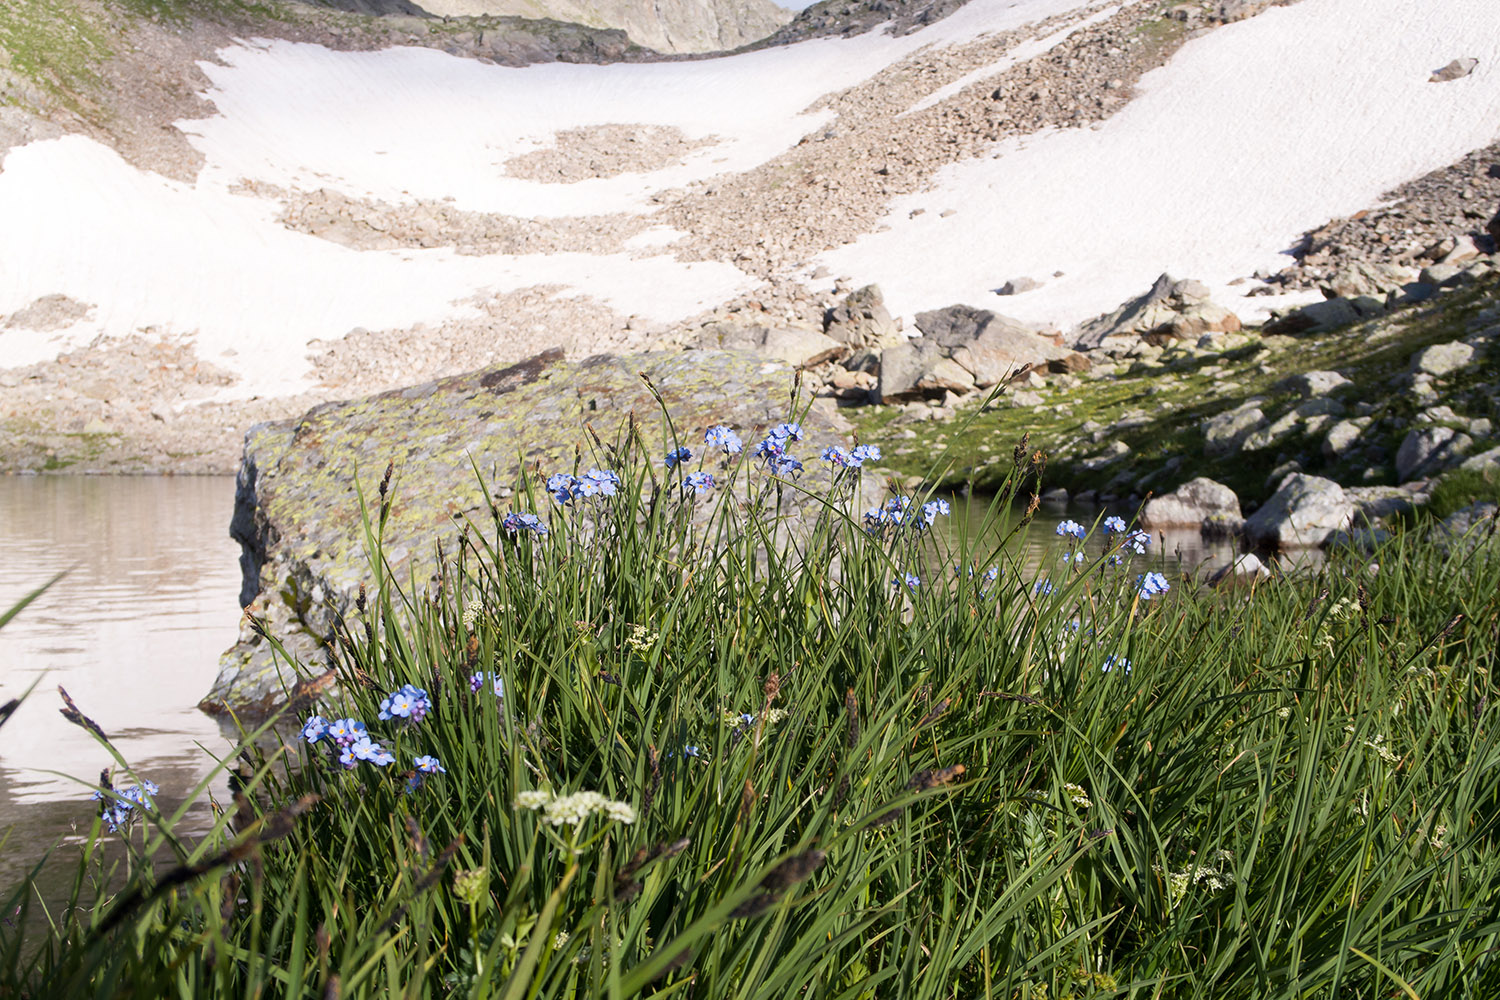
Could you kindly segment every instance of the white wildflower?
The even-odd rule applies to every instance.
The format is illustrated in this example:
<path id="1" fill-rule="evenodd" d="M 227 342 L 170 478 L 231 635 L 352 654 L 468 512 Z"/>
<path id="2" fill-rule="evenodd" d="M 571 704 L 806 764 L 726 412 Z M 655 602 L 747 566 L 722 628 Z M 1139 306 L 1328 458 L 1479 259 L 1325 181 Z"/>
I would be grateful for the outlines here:
<path id="1" fill-rule="evenodd" d="M 1338 599 L 1330 610 L 1330 616 L 1336 621 L 1343 623 L 1349 622 L 1359 615 L 1360 611 L 1358 604 L 1353 600 L 1346 597 Z"/>
<path id="2" fill-rule="evenodd" d="M 1085 809 L 1090 808 L 1092 804 L 1091 800 L 1083 787 L 1076 784 L 1069 783 L 1064 785 L 1064 790 L 1068 795 L 1071 802 L 1075 805 Z"/>
<path id="3" fill-rule="evenodd" d="M 543 789 L 523 791 L 517 794 L 514 805 L 518 809 L 536 810 L 545 806 L 553 800 L 552 791 Z"/>
<path id="4" fill-rule="evenodd" d="M 545 820 L 553 826 L 579 825 L 595 813 L 602 813 L 607 820 L 629 824 L 634 822 L 636 817 L 635 811 L 629 803 L 607 799 L 596 791 L 579 791 L 569 795 L 553 798 L 543 806 Z"/>
<path id="5" fill-rule="evenodd" d="M 629 825 L 634 823 L 636 816 L 634 808 L 627 803 L 619 801 L 607 801 L 602 810 L 605 816 L 609 820 Z"/>
<path id="6" fill-rule="evenodd" d="M 1277 710 L 1278 717 L 1282 720 L 1286 720 L 1290 718 L 1292 711 L 1290 707 L 1284 707 Z"/>
<path id="7" fill-rule="evenodd" d="M 632 624 L 630 636 L 626 638 L 625 643 L 631 650 L 640 653 L 648 652 L 658 641 L 659 633 L 651 631 L 646 625 Z"/>
<path id="8" fill-rule="evenodd" d="M 476 624 L 483 612 L 483 606 L 480 602 L 474 601 L 466 604 L 465 608 L 462 614 L 462 623 L 465 630 L 472 632 Z"/>

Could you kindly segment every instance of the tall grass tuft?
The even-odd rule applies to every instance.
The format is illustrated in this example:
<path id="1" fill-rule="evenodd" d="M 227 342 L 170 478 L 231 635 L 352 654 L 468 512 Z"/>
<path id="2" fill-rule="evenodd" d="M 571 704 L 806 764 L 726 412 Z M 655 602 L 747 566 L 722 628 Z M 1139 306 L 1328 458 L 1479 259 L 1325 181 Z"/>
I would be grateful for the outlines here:
<path id="1" fill-rule="evenodd" d="M 1220 593 L 1165 575 L 1137 533 L 1079 526 L 1039 573 L 1026 570 L 1014 543 L 1037 509 L 1011 502 L 1035 488 L 1041 463 L 1024 448 L 981 533 L 958 539 L 930 527 L 943 508 L 921 495 L 862 510 L 869 472 L 839 458 L 803 471 L 721 446 L 668 465 L 635 434 L 594 454 L 605 475 L 526 479 L 513 506 L 469 526 L 432 579 L 401 580 L 381 558 L 384 489 L 366 520 L 372 556 L 367 589 L 338 632 L 338 685 L 247 740 L 223 765 L 233 788 L 209 836 L 189 844 L 147 800 L 97 821 L 80 863 L 75 900 L 37 941 L 0 927 L 0 995 L 828 998 L 1447 997 L 1500 995 L 1500 728 L 1492 676 L 1500 646 L 1500 551 L 1491 534 L 1471 545 L 1431 545 L 1414 526 L 1370 557 L 1335 552 L 1319 570 Z M 705 450 L 674 429 L 670 449 Z"/>

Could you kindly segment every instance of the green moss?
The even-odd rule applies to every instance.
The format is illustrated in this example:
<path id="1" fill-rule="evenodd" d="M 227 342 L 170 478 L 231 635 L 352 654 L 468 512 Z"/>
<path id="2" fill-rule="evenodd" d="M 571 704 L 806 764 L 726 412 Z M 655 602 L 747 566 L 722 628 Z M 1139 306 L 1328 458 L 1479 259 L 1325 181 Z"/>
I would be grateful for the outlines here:
<path id="1" fill-rule="evenodd" d="M 1500 468 L 1491 466 L 1483 470 L 1456 470 L 1444 476 L 1433 490 L 1427 509 L 1433 517 L 1441 519 L 1476 502 L 1500 503 Z"/>
<path id="2" fill-rule="evenodd" d="M 8 0 L 0 9 L 0 65 L 12 71 L 75 113 L 84 114 L 92 107 L 92 101 L 85 96 L 99 84 L 97 66 L 111 55 L 107 31 L 68 0 Z M 0 90 L 0 101 L 7 103 L 25 103 L 24 97 Z"/>

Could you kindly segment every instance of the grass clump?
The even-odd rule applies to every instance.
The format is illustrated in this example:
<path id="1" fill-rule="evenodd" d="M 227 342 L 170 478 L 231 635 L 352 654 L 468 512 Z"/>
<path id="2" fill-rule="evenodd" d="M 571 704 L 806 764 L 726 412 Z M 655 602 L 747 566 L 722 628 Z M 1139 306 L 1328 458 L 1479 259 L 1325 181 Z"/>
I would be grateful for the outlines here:
<path id="1" fill-rule="evenodd" d="M 1500 990 L 1499 730 L 1491 673 L 1500 614 L 1500 552 L 1492 537 L 1442 550 L 1404 533 L 1368 560 L 1335 554 L 1318 574 L 1221 594 L 1161 574 L 1141 537 L 1113 522 L 1084 548 L 1080 524 L 1040 574 L 1024 571 L 1013 544 L 1036 508 L 1013 512 L 1008 496 L 1037 488 L 1039 456 L 1020 446 L 984 534 L 947 546 L 939 500 L 891 497 L 869 511 L 855 456 L 830 451 L 832 473 L 792 467 L 797 428 L 783 424 L 750 457 L 721 431 L 702 455 L 672 439 L 668 466 L 636 436 L 595 453 L 598 466 L 524 483 L 513 504 L 470 526 L 434 578 L 399 584 L 378 555 L 390 498 L 383 483 L 368 518 L 371 576 L 336 634 L 338 674 L 300 683 L 279 729 L 256 732 L 230 760 L 232 795 L 207 838 L 187 843 L 122 760 L 132 795 L 106 782 L 73 902 L 38 942 L 0 926 L 0 992 L 58 995 L 533 997 L 1295 997 L 1484 996 Z"/>

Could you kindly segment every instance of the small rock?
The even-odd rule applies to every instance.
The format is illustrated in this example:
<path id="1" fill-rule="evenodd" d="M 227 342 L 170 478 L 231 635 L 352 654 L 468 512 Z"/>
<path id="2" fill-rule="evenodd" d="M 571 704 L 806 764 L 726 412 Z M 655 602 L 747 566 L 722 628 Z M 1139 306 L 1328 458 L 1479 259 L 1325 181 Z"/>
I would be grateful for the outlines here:
<path id="1" fill-rule="evenodd" d="M 1342 420 L 1332 426 L 1325 437 L 1321 447 L 1324 456 L 1330 459 L 1337 459 L 1347 453 L 1358 441 L 1363 432 L 1365 423 L 1358 420 Z"/>
<path id="2" fill-rule="evenodd" d="M 1229 564 L 1215 571 L 1208 579 L 1209 586 L 1218 586 L 1227 582 L 1238 582 L 1248 578 L 1262 578 L 1271 576 L 1271 570 L 1252 552 L 1238 556 Z"/>
<path id="3" fill-rule="evenodd" d="M 1227 454 L 1238 449 L 1249 435 L 1266 424 L 1265 414 L 1259 408 L 1260 399 L 1254 399 L 1236 408 L 1206 419 L 1200 426 L 1205 439 L 1205 454 L 1211 457 Z"/>
<path id="4" fill-rule="evenodd" d="M 1471 57 L 1455 58 L 1448 64 L 1433 73 L 1429 79 L 1431 83 L 1451 82 L 1469 76 L 1478 65 L 1478 59 Z"/>
<path id="5" fill-rule="evenodd" d="M 1023 276 L 1009 280 L 996 293 L 1003 296 L 1009 296 L 1023 293 L 1041 287 L 1041 282 L 1031 278 Z"/>
<path id="6" fill-rule="evenodd" d="M 1425 503 L 1426 496 L 1391 486 L 1365 486 L 1361 487 L 1345 487 L 1345 493 L 1356 505 L 1358 515 L 1367 522 L 1376 522 L 1412 510 L 1419 499 Z"/>
<path id="7" fill-rule="evenodd" d="M 1069 499 L 1069 493 L 1064 487 L 1054 487 L 1044 491 L 1040 497 L 1040 501 L 1044 504 L 1055 506 L 1065 506 Z"/>
<path id="8" fill-rule="evenodd" d="M 1439 287 L 1451 287 L 1459 282 L 1462 270 L 1459 266 L 1452 264 L 1446 264 L 1438 263 L 1422 268 L 1418 279 L 1419 283 Z"/>
<path id="9" fill-rule="evenodd" d="M 1294 391 L 1304 398 L 1322 397 L 1347 388 L 1352 385 L 1351 381 L 1336 371 L 1310 371 L 1291 376 L 1278 382 L 1274 388 L 1283 391 Z"/>
<path id="10" fill-rule="evenodd" d="M 1434 426 L 1410 431 L 1404 439 L 1396 455 L 1395 463 L 1398 480 L 1404 482 L 1419 478 L 1425 478 L 1455 463 L 1456 458 L 1465 453 L 1472 444 L 1473 439 L 1448 427 Z"/>
<path id="11" fill-rule="evenodd" d="M 1275 334 L 1296 334 L 1314 330 L 1330 329 L 1355 323 L 1363 318 L 1357 308 L 1348 300 L 1339 298 L 1311 304 L 1267 324 L 1264 331 Z"/>
<path id="12" fill-rule="evenodd" d="M 1060 358 L 1054 358 L 1048 362 L 1048 371 L 1054 374 L 1063 375 L 1069 375 L 1089 372 L 1093 364 L 1087 355 L 1077 352 L 1072 352 Z"/>
<path id="13" fill-rule="evenodd" d="M 1116 440 L 1099 453 L 1083 460 L 1077 464 L 1086 471 L 1097 471 L 1123 458 L 1132 452 L 1130 447 L 1122 441 Z"/>
<path id="14" fill-rule="evenodd" d="M 1475 352 L 1473 347 L 1463 342 L 1456 341 L 1447 343 L 1432 345 L 1417 352 L 1411 357 L 1410 368 L 1413 372 L 1424 373 L 1436 377 L 1441 377 L 1463 368 L 1471 362 Z"/>
<path id="15" fill-rule="evenodd" d="M 1464 470 L 1482 472 L 1494 467 L 1500 466 L 1500 447 L 1495 447 L 1466 459 L 1459 467 Z"/>

